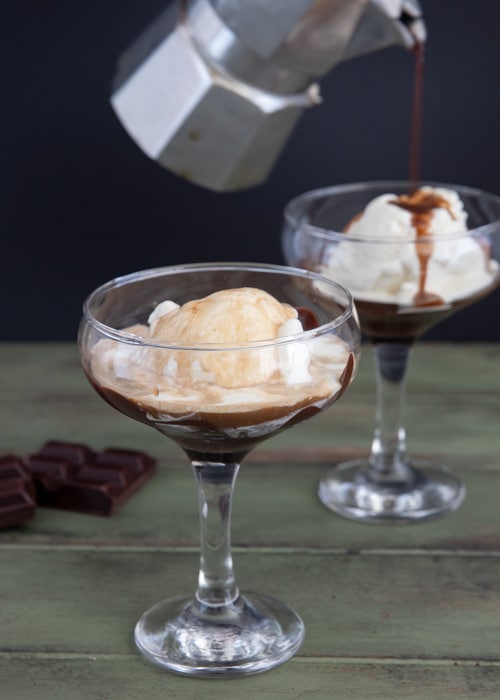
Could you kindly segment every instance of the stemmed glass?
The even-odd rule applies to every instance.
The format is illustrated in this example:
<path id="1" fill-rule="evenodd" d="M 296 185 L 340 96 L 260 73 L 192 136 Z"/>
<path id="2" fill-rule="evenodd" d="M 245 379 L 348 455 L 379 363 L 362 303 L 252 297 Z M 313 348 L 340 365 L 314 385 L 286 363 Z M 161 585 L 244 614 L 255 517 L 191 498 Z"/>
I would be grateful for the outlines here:
<path id="1" fill-rule="evenodd" d="M 194 595 L 170 598 L 155 605 L 142 616 L 135 628 L 135 643 L 146 658 L 161 666 L 184 675 L 211 676 L 217 674 L 241 675 L 264 671 L 291 658 L 302 642 L 305 627 L 297 613 L 283 603 L 265 595 L 240 593 L 234 576 L 230 542 L 230 519 L 233 488 L 240 462 L 259 442 L 326 409 L 341 396 L 355 375 L 360 345 L 360 332 L 349 292 L 329 279 L 313 273 L 280 266 L 252 264 L 194 264 L 146 270 L 112 280 L 94 291 L 86 300 L 79 333 L 80 358 L 87 377 L 100 396 L 122 413 L 153 427 L 178 444 L 189 458 L 197 482 L 201 546 L 198 585 Z M 280 326 L 279 337 L 258 337 L 260 301 L 243 303 L 235 317 L 220 301 L 215 306 L 205 305 L 203 314 L 197 301 L 222 290 L 259 289 L 273 296 L 276 302 L 297 309 L 300 324 Z M 180 332 L 182 322 L 170 338 L 156 337 L 154 323 L 188 301 L 193 314 Z"/>
<path id="2" fill-rule="evenodd" d="M 408 362 L 415 343 L 433 326 L 451 314 L 481 299 L 494 290 L 499 281 L 498 259 L 500 220 L 500 197 L 473 188 L 435 183 L 416 183 L 413 190 L 407 182 L 379 181 L 336 186 L 306 192 L 289 202 L 285 208 L 282 244 L 286 262 L 331 276 L 351 291 L 358 311 L 363 335 L 372 345 L 376 369 L 376 397 L 375 430 L 369 458 L 349 461 L 330 469 L 320 482 L 319 497 L 324 504 L 336 513 L 355 520 L 373 523 L 411 523 L 441 516 L 458 508 L 465 495 L 465 486 L 446 466 L 427 460 L 410 459 L 407 455 L 403 413 Z M 467 216 L 467 231 L 455 231 L 439 236 L 418 227 L 429 211 L 424 205 L 413 210 L 414 234 L 404 237 L 381 220 L 376 222 L 377 230 L 364 235 L 346 230 L 371 201 L 382 195 L 391 194 L 395 198 L 420 189 L 425 184 L 431 188 L 454 190 L 462 200 Z M 450 230 L 459 228 L 452 223 Z"/>

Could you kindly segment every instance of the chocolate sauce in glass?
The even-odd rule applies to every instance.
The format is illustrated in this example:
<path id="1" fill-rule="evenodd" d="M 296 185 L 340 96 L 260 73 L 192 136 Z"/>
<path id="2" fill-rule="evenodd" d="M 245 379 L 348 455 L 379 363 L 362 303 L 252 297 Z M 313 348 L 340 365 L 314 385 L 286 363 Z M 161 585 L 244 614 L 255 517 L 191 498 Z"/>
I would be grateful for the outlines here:
<path id="1" fill-rule="evenodd" d="M 301 323 L 303 330 L 306 331 L 316 328 L 320 325 L 318 319 L 313 311 L 306 307 L 297 307 L 298 318 Z"/>
<path id="2" fill-rule="evenodd" d="M 177 414 L 164 415 L 155 413 L 155 407 L 146 405 L 100 383 L 88 372 L 87 377 L 96 391 L 107 403 L 124 414 L 142 423 L 152 426 L 176 442 L 188 455 L 191 459 L 207 459 L 211 461 L 240 461 L 256 444 L 326 409 L 344 392 L 350 382 L 354 366 L 354 358 L 351 354 L 340 380 L 341 385 L 337 394 L 324 397 L 309 397 L 289 406 L 270 406 L 265 408 L 224 414 L 206 411 L 187 415 Z"/>
<path id="3" fill-rule="evenodd" d="M 310 395 L 297 399 L 296 403 L 284 405 L 277 404 L 254 408 L 250 406 L 245 410 L 236 410 L 231 413 L 212 411 L 205 406 L 203 410 L 186 414 L 172 412 L 167 415 L 161 413 L 152 405 L 148 405 L 123 392 L 99 382 L 89 369 L 84 369 L 88 379 L 98 394 L 109 404 L 119 411 L 140 422 L 152 426 L 175 441 L 186 453 L 190 459 L 227 462 L 239 462 L 255 445 L 295 424 L 307 419 L 326 409 L 345 392 L 351 381 L 355 366 L 355 357 L 351 352 L 339 380 L 340 387 L 336 393 L 328 395 Z M 313 311 L 306 307 L 297 307 L 298 317 L 305 331 L 312 330 L 320 325 L 319 319 Z"/>

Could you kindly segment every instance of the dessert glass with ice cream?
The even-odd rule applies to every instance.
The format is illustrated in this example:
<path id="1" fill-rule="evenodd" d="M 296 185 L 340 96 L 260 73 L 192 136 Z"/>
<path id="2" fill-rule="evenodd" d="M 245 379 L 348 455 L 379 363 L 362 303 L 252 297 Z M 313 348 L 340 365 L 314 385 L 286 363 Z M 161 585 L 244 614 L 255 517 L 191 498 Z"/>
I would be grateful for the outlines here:
<path id="1" fill-rule="evenodd" d="M 338 400 L 354 377 L 359 353 L 360 331 L 349 291 L 316 273 L 279 266 L 251 264 L 197 264 L 147 270 L 112 280 L 93 292 L 85 302 L 79 334 L 80 355 L 84 371 L 97 393 L 117 410 L 160 431 L 182 448 L 192 464 L 198 490 L 201 553 L 198 585 L 194 595 L 170 598 L 155 605 L 142 616 L 135 628 L 135 642 L 142 653 L 152 662 L 181 674 L 202 676 L 251 674 L 264 671 L 291 658 L 303 641 L 304 627 L 301 618 L 284 603 L 264 595 L 240 593 L 234 576 L 230 542 L 230 520 L 233 486 L 242 458 L 260 442 L 321 412 Z"/>
<path id="2" fill-rule="evenodd" d="M 363 335 L 372 345 L 375 360 L 377 387 L 375 430 L 369 458 L 349 461 L 330 470 L 320 482 L 319 497 L 328 508 L 348 518 L 372 523 L 409 523 L 436 517 L 457 509 L 465 496 L 465 486 L 447 467 L 430 461 L 411 459 L 407 455 L 403 413 L 407 368 L 413 346 L 430 328 L 451 314 L 482 299 L 496 288 L 499 282 L 500 197 L 473 188 L 432 183 L 411 186 L 406 182 L 381 181 L 342 185 L 311 191 L 297 197 L 285 206 L 282 242 L 286 262 L 325 274 L 351 290 L 358 311 Z"/>

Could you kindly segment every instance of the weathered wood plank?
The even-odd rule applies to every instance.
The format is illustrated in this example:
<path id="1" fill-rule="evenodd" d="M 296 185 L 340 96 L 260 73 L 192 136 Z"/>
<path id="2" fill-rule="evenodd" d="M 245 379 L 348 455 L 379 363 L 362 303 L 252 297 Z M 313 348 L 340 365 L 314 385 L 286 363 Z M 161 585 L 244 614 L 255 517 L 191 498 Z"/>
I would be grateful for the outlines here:
<path id="1" fill-rule="evenodd" d="M 326 664 L 316 660 L 294 659 L 268 673 L 239 680 L 228 681 L 219 679 L 199 680 L 184 678 L 165 672 L 143 661 L 137 654 L 114 657 L 90 656 L 86 658 L 71 655 L 62 657 L 9 655 L 0 657 L 0 698 L 7 700 L 117 700 L 136 700 L 141 697 L 150 700 L 185 700 L 189 698 L 212 700 L 229 697 L 265 700 L 296 700 L 313 698 L 317 700 L 356 700 L 363 698 L 374 700 L 399 700 L 404 697 L 431 700 L 450 698 L 498 700 L 500 685 L 500 667 L 484 663 L 442 663 L 433 665 L 408 662 L 402 666 L 399 662 L 349 663 L 335 661 Z"/>
<path id="2" fill-rule="evenodd" d="M 289 602 L 303 617 L 307 630 L 300 656 L 342 659 L 394 658 L 496 661 L 500 659 L 498 640 L 500 609 L 500 556 L 407 555 L 393 554 L 342 555 L 320 552 L 274 552 L 238 552 L 234 560 L 241 588 L 267 593 Z M 42 550 L 25 548 L 0 551 L 1 582 L 0 647 L 3 651 L 94 654 L 132 652 L 132 628 L 143 611 L 163 598 L 193 591 L 197 573 L 197 554 L 182 551 L 49 548 Z"/>
<path id="3" fill-rule="evenodd" d="M 232 543 L 238 547 L 283 547 L 301 549 L 307 548 L 344 551 L 395 549 L 417 550 L 482 551 L 500 551 L 500 509 L 497 502 L 500 489 L 500 462 L 488 470 L 456 470 L 466 483 L 468 491 L 466 499 L 458 512 L 431 523 L 402 527 L 364 525 L 345 520 L 328 511 L 319 501 L 315 493 L 319 479 L 327 470 L 327 463 L 318 460 L 299 464 L 301 455 L 293 455 L 295 461 L 253 462 L 243 466 L 237 480 L 232 522 Z M 39 508 L 33 521 L 21 527 L 0 531 L 0 544 L 15 543 L 19 545 L 89 543 L 98 545 L 169 546 L 198 546 L 198 521 L 194 478 L 184 460 L 161 463 L 158 473 L 112 517 L 104 518 Z"/>

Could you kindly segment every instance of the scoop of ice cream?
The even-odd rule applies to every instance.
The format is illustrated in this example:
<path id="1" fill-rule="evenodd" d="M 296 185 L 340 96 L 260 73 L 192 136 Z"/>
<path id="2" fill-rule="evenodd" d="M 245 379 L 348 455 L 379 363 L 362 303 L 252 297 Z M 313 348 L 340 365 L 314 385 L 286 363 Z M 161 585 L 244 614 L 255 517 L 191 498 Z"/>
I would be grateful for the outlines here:
<path id="1" fill-rule="evenodd" d="M 454 190 L 442 188 L 423 187 L 411 194 L 399 196 L 391 193 L 381 195 L 372 200 L 360 214 L 346 228 L 347 233 L 361 238 L 396 241 L 412 240 L 416 237 L 418 224 L 415 218 L 415 214 L 428 215 L 425 234 L 432 236 L 446 235 L 467 231 L 467 213 L 460 198 Z"/>
<path id="2" fill-rule="evenodd" d="M 347 285 L 356 298 L 389 303 L 412 304 L 424 283 L 426 293 L 435 295 L 447 303 L 466 296 L 490 284 L 497 271 L 495 263 L 487 261 L 484 251 L 476 240 L 467 234 L 467 214 L 459 195 L 451 189 L 424 187 L 411 195 L 403 196 L 388 193 L 375 198 L 346 228 L 344 241 L 332 248 L 326 264 L 329 274 L 342 284 Z"/>
<path id="3" fill-rule="evenodd" d="M 280 329 L 287 321 L 297 318 L 297 311 L 288 305 L 280 303 L 272 296 L 263 290 L 246 287 L 218 291 L 204 298 L 191 301 L 178 308 L 166 307 L 164 315 L 156 315 L 151 330 L 151 336 L 167 343 L 194 347 L 207 344 L 232 344 L 236 347 L 258 341 L 272 340 L 278 337 Z M 186 373 L 188 381 L 192 382 L 193 372 L 199 376 L 203 373 L 211 374 L 218 386 L 227 387 L 251 386 L 267 380 L 276 368 L 275 351 L 255 350 L 250 349 L 235 352 L 216 350 L 212 352 L 176 353 L 176 371 L 181 374 Z M 303 331 L 299 321 L 300 329 L 295 328 L 295 333 Z"/>
<path id="4" fill-rule="evenodd" d="M 191 301 L 178 308 L 167 307 L 162 315 L 157 316 L 151 329 L 151 336 L 171 343 L 195 346 L 207 343 L 219 343 L 223 344 L 234 343 L 238 345 L 264 340 L 271 340 L 277 337 L 279 328 L 288 320 L 297 317 L 297 311 L 290 306 L 279 302 L 267 292 L 255 288 L 246 287 L 242 288 L 222 290 L 201 299 Z"/>

